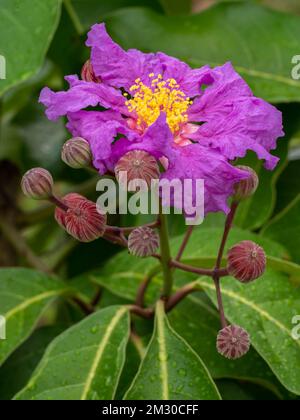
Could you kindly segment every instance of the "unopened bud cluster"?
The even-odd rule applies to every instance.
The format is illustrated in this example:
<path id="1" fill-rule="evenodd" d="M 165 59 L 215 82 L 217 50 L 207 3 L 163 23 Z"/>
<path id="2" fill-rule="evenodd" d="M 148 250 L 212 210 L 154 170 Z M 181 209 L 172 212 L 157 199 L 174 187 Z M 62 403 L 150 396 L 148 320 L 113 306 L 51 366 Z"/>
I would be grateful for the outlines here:
<path id="1" fill-rule="evenodd" d="M 238 168 L 244 171 L 249 173 L 249 177 L 243 180 L 236 184 L 234 198 L 233 196 L 234 201 L 242 201 L 247 199 L 254 195 L 259 185 L 259 179 L 257 173 L 251 168 L 247 166 L 238 166 Z"/>
<path id="2" fill-rule="evenodd" d="M 88 200 L 79 194 L 72 193 L 65 196 L 62 201 L 68 208 L 67 212 L 61 208 L 57 207 L 55 213 L 55 217 L 60 226 L 64 229 L 73 237 L 79 241 L 82 242 L 88 243 L 96 240 L 103 236 L 105 232 L 107 219 L 105 215 L 100 214 L 97 209 L 96 204 Z"/>
<path id="3" fill-rule="evenodd" d="M 136 150 L 127 153 L 120 159 L 115 168 L 115 173 L 118 181 L 122 186 L 126 182 L 128 182 L 128 186 L 130 191 L 136 191 L 137 187 L 139 186 L 137 182 L 140 180 L 145 181 L 147 187 L 151 187 L 152 180 L 157 180 L 160 176 L 160 172 L 158 164 L 155 158 L 149 154 L 143 151 Z M 125 174 L 126 180 L 122 178 Z"/>
<path id="4" fill-rule="evenodd" d="M 238 280 L 243 283 L 248 283 L 253 281 L 259 278 L 264 274 L 266 267 L 267 260 L 266 255 L 263 249 L 257 244 L 251 241 L 244 241 L 231 248 L 228 254 L 228 264 L 227 268 L 229 274 Z"/>
<path id="5" fill-rule="evenodd" d="M 128 239 L 128 248 L 130 253 L 135 256 L 142 258 L 149 257 L 153 255 L 158 250 L 160 243 L 159 236 L 156 231 L 150 228 L 146 227 L 142 227 L 134 230 L 130 235 Z"/>
<path id="6" fill-rule="evenodd" d="M 26 197 L 37 200 L 43 200 L 48 199 L 52 196 L 54 183 L 52 176 L 48 171 L 42 168 L 33 168 L 26 173 L 22 178 L 21 187 L 23 192 Z"/>
<path id="7" fill-rule="evenodd" d="M 91 60 L 87 60 L 83 67 L 81 73 L 81 79 L 88 82 L 101 83 L 101 79 L 95 75 L 95 73 L 92 65 Z"/>
<path id="8" fill-rule="evenodd" d="M 250 348 L 250 337 L 247 331 L 240 327 L 235 325 L 233 325 L 225 328 L 220 331 L 217 338 L 217 349 L 220 354 L 228 359 L 235 360 L 240 358 L 247 354 Z"/>
<path id="9" fill-rule="evenodd" d="M 72 168 L 77 169 L 88 167 L 92 167 L 92 155 L 89 144 L 85 139 L 78 137 L 70 140 L 65 143 L 62 150 L 62 159 L 66 164 Z"/>

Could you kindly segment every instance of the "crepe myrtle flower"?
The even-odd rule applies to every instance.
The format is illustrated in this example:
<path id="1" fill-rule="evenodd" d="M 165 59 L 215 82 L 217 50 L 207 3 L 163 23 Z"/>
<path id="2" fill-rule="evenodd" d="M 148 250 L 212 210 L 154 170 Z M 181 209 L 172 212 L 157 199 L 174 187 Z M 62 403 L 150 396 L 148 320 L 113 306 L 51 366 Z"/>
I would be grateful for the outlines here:
<path id="1" fill-rule="evenodd" d="M 67 116 L 67 127 L 74 137 L 82 137 L 89 142 L 93 156 L 93 164 L 100 174 L 114 171 L 119 160 L 130 151 L 144 151 L 164 163 L 165 170 L 160 177 L 167 179 L 205 179 L 205 213 L 218 211 L 229 212 L 228 199 L 234 192 L 235 184 L 249 177 L 249 173 L 232 165 L 231 161 L 245 156 L 248 150 L 254 151 L 260 159 L 264 160 L 266 169 L 273 170 L 278 162 L 278 158 L 269 153 L 276 148 L 276 140 L 283 135 L 281 113 L 274 107 L 263 100 L 255 97 L 246 83 L 229 63 L 212 69 L 208 66 L 193 70 L 186 64 L 161 52 L 146 54 L 134 49 L 125 51 L 109 37 L 104 24 L 97 24 L 92 27 L 88 35 L 87 46 L 91 48 L 91 57 L 82 70 L 82 79 L 73 75 L 65 77 L 70 86 L 68 91 L 55 93 L 48 88 L 43 89 L 39 100 L 47 107 L 46 114 L 51 121 L 63 116 Z"/>

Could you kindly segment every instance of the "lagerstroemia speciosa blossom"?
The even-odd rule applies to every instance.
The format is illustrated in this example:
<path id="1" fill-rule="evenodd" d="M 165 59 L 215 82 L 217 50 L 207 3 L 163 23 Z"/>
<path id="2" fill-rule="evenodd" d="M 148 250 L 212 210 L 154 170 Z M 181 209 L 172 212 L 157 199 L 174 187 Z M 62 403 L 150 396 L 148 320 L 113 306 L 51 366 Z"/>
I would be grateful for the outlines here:
<path id="1" fill-rule="evenodd" d="M 51 121 L 66 115 L 68 122 L 67 127 L 74 137 L 82 137 L 88 141 L 92 150 L 94 166 L 102 174 L 113 171 L 119 160 L 131 150 L 143 150 L 164 163 L 165 170 L 160 177 L 168 179 L 205 179 L 205 212 L 229 212 L 228 199 L 233 193 L 235 184 L 250 174 L 232 165 L 232 161 L 245 156 L 248 150 L 254 151 L 260 159 L 264 160 L 266 169 L 273 170 L 278 162 L 278 158 L 269 153 L 276 148 L 276 140 L 283 135 L 281 113 L 274 107 L 263 100 L 255 97 L 249 87 L 229 63 L 213 69 L 208 66 L 193 70 L 185 63 L 159 52 L 147 54 L 132 49 L 125 51 L 110 38 L 104 24 L 94 25 L 88 35 L 87 46 L 91 48 L 91 58 L 82 72 L 82 79 L 74 75 L 65 77 L 71 88 L 67 91 L 55 93 L 46 87 L 41 93 L 40 100 L 47 108 L 46 114 Z"/>

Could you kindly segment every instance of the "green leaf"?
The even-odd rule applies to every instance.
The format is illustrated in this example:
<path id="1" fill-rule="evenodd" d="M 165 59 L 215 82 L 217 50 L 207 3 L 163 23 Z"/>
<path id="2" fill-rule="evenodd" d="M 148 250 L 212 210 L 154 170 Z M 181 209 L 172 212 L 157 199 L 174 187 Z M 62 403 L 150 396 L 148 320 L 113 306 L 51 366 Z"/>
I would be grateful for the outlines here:
<path id="1" fill-rule="evenodd" d="M 125 400 L 219 400 L 221 398 L 215 385 L 206 368 L 198 356 L 184 340 L 171 328 L 164 311 L 164 304 L 160 301 L 157 305 L 155 325 L 154 332 L 145 357 L 135 378 L 132 385 L 125 396 Z"/>
<path id="2" fill-rule="evenodd" d="M 4 269 L 0 270 L 0 314 L 6 319 L 6 333 L 7 339 L 0 342 L 0 364 L 2 364 L 11 353 L 21 344 L 26 340 L 33 330 L 46 307 L 56 298 L 67 292 L 65 285 L 54 278 L 42 273 L 27 269 L 19 269 Z"/>
<path id="3" fill-rule="evenodd" d="M 115 306 L 97 312 L 63 333 L 49 346 L 40 364 L 26 387 L 16 396 L 17 400 L 108 400 L 113 400 L 125 360 L 125 354 L 129 333 L 129 315 L 127 307 Z"/>
<path id="4" fill-rule="evenodd" d="M 148 276 L 153 276 L 147 295 L 147 303 L 153 303 L 159 296 L 162 283 L 162 279 L 160 273 L 160 265 L 153 259 L 140 259 L 132 257 L 126 252 L 122 252 L 107 262 L 101 269 L 94 272 L 90 277 L 95 283 L 100 285 L 108 290 L 112 293 L 132 301 L 134 300 L 140 283 Z M 214 265 L 223 229 L 220 228 L 204 229 L 200 226 L 194 232 L 183 257 L 184 262 L 195 263 L 210 268 Z M 253 240 L 267 249 L 269 255 L 276 259 L 276 265 L 280 262 L 283 270 L 287 266 L 286 270 L 291 270 L 293 267 L 287 262 L 281 260 L 287 256 L 283 247 L 267 239 L 243 230 L 233 228 L 226 249 L 243 240 Z M 177 237 L 171 241 L 172 254 L 176 255 L 183 239 L 182 237 Z M 180 272 L 178 284 L 182 283 L 182 273 Z M 296 265 L 296 273 L 299 274 L 299 267 Z"/>
<path id="5" fill-rule="evenodd" d="M 246 2 L 221 4 L 197 15 L 174 17 L 163 16 L 149 10 L 140 8 L 117 11 L 107 19 L 108 27 L 113 37 L 126 48 L 136 48 L 146 51 L 162 51 L 186 61 L 194 67 L 199 67 L 206 64 L 217 66 L 231 60 L 237 70 L 248 82 L 256 95 L 272 102 L 300 101 L 300 82 L 291 78 L 292 65 L 291 60 L 298 50 L 298 42 L 300 35 L 300 17 L 281 13 Z"/>
<path id="6" fill-rule="evenodd" d="M 156 261 L 146 260 L 138 260 L 137 264 L 127 253 L 122 253 L 106 264 L 104 268 L 93 277 L 94 281 L 109 289 L 114 294 L 121 295 L 127 291 L 127 298 L 133 300 L 141 280 L 152 270 L 157 268 Z M 251 285 L 256 287 L 255 299 L 258 306 L 261 301 L 266 305 L 278 301 L 278 294 L 284 288 L 288 288 L 288 301 L 278 303 L 279 310 L 285 308 L 288 314 L 289 303 L 295 316 L 299 300 L 297 296 L 297 289 L 293 287 L 287 276 L 283 275 L 276 271 L 271 270 L 267 277 L 267 281 L 263 279 Z M 223 229 L 203 229 L 199 227 L 194 233 L 184 255 L 184 260 L 191 263 L 212 267 L 215 260 Z M 263 237 L 238 229 L 232 229 L 229 239 L 227 249 L 238 242 L 246 239 L 254 241 L 264 247 L 268 255 L 270 267 L 279 271 L 299 278 L 299 266 L 284 259 L 287 255 L 283 247 Z M 285 384 L 291 392 L 295 392 L 292 364 L 287 353 L 286 368 L 286 375 L 277 374 L 277 367 L 273 359 L 265 359 L 281 382 Z M 222 366 L 213 370 L 207 361 L 211 354 L 205 357 L 201 352 L 200 355 L 210 368 L 213 375 L 224 377 L 236 377 L 237 371 L 229 366 L 227 371 Z M 162 281 L 161 276 L 157 270 L 148 295 L 148 303 L 153 302 L 159 294 Z M 252 374 L 246 369 L 241 369 L 240 374 L 246 378 L 250 377 L 254 381 L 258 380 L 266 386 L 270 385 L 269 375 L 264 379 L 257 372 L 254 368 Z M 188 279 L 185 273 L 176 270 L 176 288 L 195 278 Z M 183 238 L 177 238 L 172 241 L 172 252 L 174 256 Z M 198 318 L 205 326 L 208 315 Z M 261 334 L 264 329 L 260 326 L 257 330 L 257 334 Z M 290 318 L 286 319 L 286 323 L 291 322 L 292 314 L 289 314 Z M 241 286 L 243 291 L 247 292 L 247 286 Z M 287 292 L 281 298 L 286 299 Z M 189 340 L 190 343 L 193 347 L 193 342 Z M 290 325 L 290 332 L 293 326 Z M 254 341 L 255 348 L 259 350 L 256 346 Z M 273 281 L 270 280 L 270 275 Z M 207 327 L 209 328 L 209 321 Z"/>
<path id="7" fill-rule="evenodd" d="M 57 27 L 60 15 L 61 0 L 1 0 L 0 17 L 1 24 L 0 31 L 0 54 L 6 59 L 6 80 L 0 80 L 0 94 L 2 94 L 11 87 L 29 78 L 35 74 L 42 65 L 44 58 Z"/>
<path id="8" fill-rule="evenodd" d="M 263 4 L 268 5 L 266 6 L 272 7 L 276 9 L 292 13 L 295 13 L 300 14 L 300 5 L 298 0 L 262 0 Z"/>
<path id="9" fill-rule="evenodd" d="M 98 23 L 104 19 L 107 14 L 112 12 L 121 8 L 139 6 L 142 1 L 138 0 L 76 0 L 72 0 L 72 4 L 80 22 L 84 29 L 89 29 L 93 24 Z M 143 6 L 155 9 L 161 12 L 161 8 L 159 6 L 159 1 L 155 0 L 143 0 Z M 187 0 L 183 0 L 184 2 Z"/>
<path id="10" fill-rule="evenodd" d="M 300 202 L 300 193 L 291 203 L 268 224 L 262 232 L 265 237 L 271 238 L 282 244 L 287 248 L 294 261 L 300 264 L 300 226 L 299 222 Z"/>
<path id="11" fill-rule="evenodd" d="M 128 343 L 126 354 L 126 360 L 122 374 L 119 383 L 118 389 L 116 395 L 116 400 L 122 400 L 126 392 L 129 388 L 138 371 L 141 362 L 145 354 L 146 350 L 144 343 L 141 338 L 132 334 L 131 339 Z"/>
<path id="12" fill-rule="evenodd" d="M 33 167 L 42 167 L 52 172 L 54 177 L 64 167 L 61 160 L 61 149 L 67 137 L 67 133 L 65 129 L 63 120 L 59 121 L 55 124 L 47 119 L 42 108 L 37 105 L 38 99 L 34 98 L 34 103 L 29 105 L 20 113 L 19 113 L 14 125 L 18 132 L 21 136 L 23 145 L 22 158 L 23 168 L 27 170 Z"/>
<path id="13" fill-rule="evenodd" d="M 243 229 L 256 230 L 262 227 L 271 217 L 275 208 L 276 202 L 276 184 L 278 179 L 286 164 L 288 143 L 285 139 L 279 142 L 278 149 L 275 154 L 281 159 L 278 166 L 274 172 L 266 170 L 262 161 L 259 161 L 254 154 L 249 155 L 246 159 L 241 162 L 241 164 L 252 167 L 259 176 L 260 183 L 256 193 L 251 197 L 240 204 L 236 217 L 235 222 L 236 225 Z"/>
<path id="14" fill-rule="evenodd" d="M 196 352 L 204 362 L 213 378 L 218 379 L 230 378 L 245 382 L 259 385 L 271 391 L 279 398 L 283 398 L 286 394 L 285 390 L 276 378 L 268 366 L 252 347 L 249 352 L 244 358 L 234 361 L 229 361 L 217 353 L 216 348 L 216 338 L 220 328 L 220 324 L 219 315 L 203 292 L 191 295 L 185 300 L 169 314 L 170 321 L 175 330 L 183 337 Z"/>
<path id="15" fill-rule="evenodd" d="M 299 314 L 300 302 L 299 291 L 290 284 L 286 276 L 268 269 L 266 274 L 259 280 L 251 284 L 243 285 L 231 278 L 222 279 L 222 290 L 226 315 L 230 322 L 240 325 L 249 331 L 253 345 L 260 355 L 264 358 L 280 381 L 288 390 L 298 395 L 300 394 L 300 366 L 298 362 L 300 357 L 300 341 L 292 339 L 292 330 L 294 326 L 292 322 L 293 317 Z M 210 279 L 202 278 L 198 282 L 199 287 L 206 291 L 215 304 L 216 302 L 214 285 Z"/>
<path id="16" fill-rule="evenodd" d="M 159 0 L 167 14 L 172 15 L 185 14 L 191 12 L 192 2 L 192 0 Z"/>
<path id="17" fill-rule="evenodd" d="M 34 332 L 31 337 L 10 356 L 0 369 L 0 400 L 11 400 L 17 392 L 19 392 L 27 383 L 36 367 L 42 358 L 46 348 L 55 337 L 63 331 L 63 327 L 59 326 L 55 326 L 51 327 L 43 327 Z"/>
<path id="18" fill-rule="evenodd" d="M 300 160 L 296 160 L 294 161 L 290 161 L 281 175 L 278 181 L 277 187 L 277 191 L 278 197 L 276 209 L 276 215 L 284 210 L 288 207 L 293 200 L 295 200 L 300 193 L 299 177 L 300 169 Z"/>
<path id="19" fill-rule="evenodd" d="M 235 224 L 241 228 L 252 230 L 258 230 L 268 222 L 274 212 L 277 203 L 281 204 L 281 194 L 280 183 L 285 169 L 288 163 L 288 151 L 290 142 L 297 131 L 299 126 L 298 117 L 300 111 L 299 104 L 291 104 L 287 105 L 282 105 L 280 108 L 283 113 L 283 124 L 285 132 L 285 137 L 280 139 L 278 143 L 277 148 L 274 154 L 280 158 L 280 162 L 274 171 L 265 170 L 263 162 L 258 160 L 256 156 L 253 152 L 249 153 L 245 159 L 240 159 L 238 164 L 247 165 L 253 168 L 259 176 L 259 186 L 257 192 L 251 197 L 240 204 L 235 220 Z M 290 189 L 285 186 L 284 190 Z"/>

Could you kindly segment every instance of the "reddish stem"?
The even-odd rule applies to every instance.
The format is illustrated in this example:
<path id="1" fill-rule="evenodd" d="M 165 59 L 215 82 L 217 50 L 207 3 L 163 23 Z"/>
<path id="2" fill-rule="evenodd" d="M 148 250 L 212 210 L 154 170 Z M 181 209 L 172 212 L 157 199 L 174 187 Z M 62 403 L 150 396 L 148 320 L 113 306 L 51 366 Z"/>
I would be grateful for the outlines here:
<path id="1" fill-rule="evenodd" d="M 192 283 L 185 286 L 172 295 L 169 299 L 166 305 L 166 311 L 169 312 L 181 302 L 185 297 L 194 292 L 198 290 L 197 289 L 195 286 L 196 285 Z"/>
<path id="2" fill-rule="evenodd" d="M 219 271 L 221 266 L 224 253 L 229 234 L 233 224 L 234 219 L 238 206 L 238 202 L 234 201 L 231 206 L 231 210 L 226 220 L 225 227 L 221 243 L 219 250 L 215 268 L 213 278 L 215 284 L 216 292 L 217 296 L 218 306 L 222 328 L 226 328 L 228 324 L 227 324 L 224 307 L 221 289 L 220 278 Z"/>
<path id="3" fill-rule="evenodd" d="M 180 261 L 182 257 L 190 239 L 194 230 L 194 226 L 191 226 L 188 228 L 183 241 L 180 248 L 178 253 L 175 259 L 175 261 Z"/>
<path id="4" fill-rule="evenodd" d="M 221 266 L 225 248 L 229 234 L 232 227 L 233 223 L 239 203 L 234 201 L 232 204 L 231 210 L 226 220 L 226 222 L 222 240 L 218 255 L 218 256 L 215 269 L 218 270 Z"/>
<path id="5" fill-rule="evenodd" d="M 215 270 L 200 268 L 184 264 L 173 260 L 171 263 L 171 267 L 173 267 L 179 269 L 183 271 L 194 273 L 200 275 L 212 277 L 216 274 L 216 270 Z M 228 273 L 227 269 L 221 269 L 217 270 L 217 275 L 220 277 L 224 277 L 228 275 Z"/>
<path id="6" fill-rule="evenodd" d="M 69 207 L 59 198 L 53 195 L 53 196 L 49 198 L 49 201 L 53 203 L 53 204 L 61 209 L 66 212 L 69 210 Z"/>
<path id="7" fill-rule="evenodd" d="M 153 229 L 159 226 L 159 224 L 157 221 L 155 222 L 143 225 L 139 227 L 126 227 L 110 226 L 106 226 L 106 230 L 108 233 L 121 234 L 125 234 L 123 235 L 129 234 L 134 230 L 141 227 L 144 228 L 153 228 Z"/>

